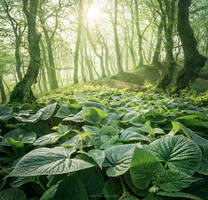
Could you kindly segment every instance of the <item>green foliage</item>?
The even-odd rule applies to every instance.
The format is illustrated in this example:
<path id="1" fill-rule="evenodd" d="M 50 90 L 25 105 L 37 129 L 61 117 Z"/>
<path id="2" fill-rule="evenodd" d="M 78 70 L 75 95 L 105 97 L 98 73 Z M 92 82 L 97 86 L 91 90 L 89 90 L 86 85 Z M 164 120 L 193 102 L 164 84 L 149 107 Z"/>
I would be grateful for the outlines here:
<path id="1" fill-rule="evenodd" d="M 208 139 L 207 134 L 208 111 L 206 107 L 198 106 L 189 99 L 167 97 L 156 94 L 144 94 L 133 91 L 107 90 L 98 96 L 99 88 L 86 88 L 78 97 L 75 91 L 73 95 L 64 96 L 57 99 L 52 95 L 43 99 L 36 105 L 24 105 L 20 107 L 10 106 L 11 107 L 2 106 L 0 123 L 1 127 L 0 156 L 0 194 L 3 194 L 5 199 L 13 199 L 15 195 L 20 195 L 19 199 L 24 199 L 26 195 L 30 199 L 53 200 L 61 199 L 100 200 L 104 198 L 111 200 L 123 199 L 127 200 L 146 199 L 162 200 L 177 199 L 207 199 L 206 192 L 198 194 L 194 189 L 200 184 L 200 191 L 205 191 L 208 184 L 208 163 L 207 159 L 208 151 Z"/>

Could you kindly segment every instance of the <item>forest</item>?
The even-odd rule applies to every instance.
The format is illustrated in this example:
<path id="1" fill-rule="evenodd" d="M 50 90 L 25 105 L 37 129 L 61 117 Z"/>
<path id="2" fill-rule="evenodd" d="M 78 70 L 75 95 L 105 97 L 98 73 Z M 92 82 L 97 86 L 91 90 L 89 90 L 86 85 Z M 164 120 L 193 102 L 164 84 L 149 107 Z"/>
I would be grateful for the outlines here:
<path id="1" fill-rule="evenodd" d="M 208 0 L 0 0 L 0 200 L 191 200 L 208 200 Z"/>

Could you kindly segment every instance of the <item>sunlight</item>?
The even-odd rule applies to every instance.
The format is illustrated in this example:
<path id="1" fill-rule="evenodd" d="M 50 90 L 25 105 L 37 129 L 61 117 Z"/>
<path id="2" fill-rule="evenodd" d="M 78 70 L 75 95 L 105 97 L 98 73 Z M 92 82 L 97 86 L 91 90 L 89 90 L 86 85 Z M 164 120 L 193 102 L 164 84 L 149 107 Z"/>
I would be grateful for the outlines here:
<path id="1" fill-rule="evenodd" d="M 100 19 L 101 17 L 101 11 L 99 7 L 95 5 L 91 5 L 87 13 L 87 16 L 88 22 L 94 22 Z"/>

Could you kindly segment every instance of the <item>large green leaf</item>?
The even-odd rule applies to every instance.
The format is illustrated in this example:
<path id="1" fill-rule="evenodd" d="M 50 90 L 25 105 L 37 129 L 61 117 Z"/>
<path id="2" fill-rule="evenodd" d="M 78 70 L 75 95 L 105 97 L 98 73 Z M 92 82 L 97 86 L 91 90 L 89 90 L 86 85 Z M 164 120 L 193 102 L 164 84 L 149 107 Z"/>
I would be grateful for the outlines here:
<path id="1" fill-rule="evenodd" d="M 97 124 L 101 123 L 101 122 L 105 117 L 106 119 L 107 114 L 106 112 L 98 108 L 94 107 L 90 107 L 85 110 L 84 111 L 82 115 L 84 120 L 90 123 L 91 124 Z"/>
<path id="2" fill-rule="evenodd" d="M 160 162 L 158 158 L 150 152 L 148 150 L 140 148 L 135 148 L 133 156 L 131 161 L 130 170 L 131 177 L 134 184 L 138 189 L 144 189 L 148 187 L 150 183 L 151 180 L 156 178 L 156 175 L 162 171 L 163 171 L 163 167 Z"/>
<path id="3" fill-rule="evenodd" d="M 80 179 L 79 176 L 73 175 L 69 175 L 71 176 L 66 177 L 59 185 L 57 190 L 56 193 L 52 199 L 53 200 L 89 200 L 86 188 L 84 184 Z"/>
<path id="4" fill-rule="evenodd" d="M 101 172 L 98 168 L 92 167 L 94 168 L 90 168 L 83 170 L 79 171 L 75 173 L 74 174 L 75 177 L 79 177 L 79 178 L 84 184 L 88 194 L 88 196 L 90 200 L 100 200 L 103 195 L 104 179 Z"/>
<path id="5" fill-rule="evenodd" d="M 106 172 L 108 176 L 113 177 L 119 176 L 125 173 L 129 169 L 132 156 L 134 151 L 135 145 L 118 145 L 109 148 L 105 150 L 106 159 L 103 165 L 105 167 L 109 167 Z"/>
<path id="6" fill-rule="evenodd" d="M 101 169 L 102 168 L 102 164 L 103 164 L 105 158 L 105 154 L 104 151 L 95 149 L 93 149 L 91 150 L 86 153 L 84 151 L 84 153 L 94 160 L 98 165 Z"/>
<path id="7" fill-rule="evenodd" d="M 93 167 L 95 165 L 91 163 L 77 158 L 70 159 L 70 155 L 76 151 L 74 147 L 68 148 L 60 147 L 56 147 L 54 148 L 40 148 L 32 151 L 25 155 L 17 164 L 15 168 L 9 175 L 10 176 L 28 176 L 49 175 L 62 174 L 81 170 L 87 168 Z"/>
<path id="8" fill-rule="evenodd" d="M 138 189 L 134 184 L 132 181 L 131 175 L 130 174 L 130 170 L 124 174 L 124 179 L 126 183 L 128 186 L 128 187 L 131 191 L 132 192 L 136 195 L 142 196 L 143 197 L 147 195 L 149 193 L 148 188 L 144 190 Z"/>
<path id="9" fill-rule="evenodd" d="M 51 104 L 45 107 L 40 109 L 41 110 L 38 110 L 36 114 L 32 115 L 31 116 L 27 118 L 19 116 L 16 117 L 16 119 L 22 122 L 33 123 L 37 122 L 39 120 L 48 120 L 53 114 L 56 108 L 57 104 L 57 102 L 52 104 Z"/>
<path id="10" fill-rule="evenodd" d="M 49 144 L 53 144 L 57 142 L 60 137 L 62 137 L 62 135 L 61 135 L 56 132 L 50 134 L 48 134 L 38 138 L 33 144 L 35 146 L 44 146 Z"/>
<path id="11" fill-rule="evenodd" d="M 129 196 L 123 199 L 124 200 L 141 200 L 139 198 L 135 198 L 137 197 L 130 195 L 132 196 Z"/>
<path id="12" fill-rule="evenodd" d="M 61 182 L 61 181 L 58 182 L 56 182 L 58 183 L 52 186 L 44 192 L 40 199 L 41 200 L 52 200 L 54 197 L 58 189 L 59 185 Z"/>
<path id="13" fill-rule="evenodd" d="M 10 108 L 3 105 L 0 105 L 0 120 L 6 121 L 7 120 L 13 117 L 12 112 L 12 110 Z"/>
<path id="14" fill-rule="evenodd" d="M 119 180 L 120 179 L 111 179 L 113 178 L 109 179 L 105 182 L 103 192 L 104 190 L 104 195 L 106 199 L 107 200 L 119 200 L 119 199 L 122 195 L 122 186 Z"/>
<path id="15" fill-rule="evenodd" d="M 15 188 L 11 188 L 1 191 L 0 192 L 0 200 L 27 200 L 26 196 L 22 190 Z"/>
<path id="16" fill-rule="evenodd" d="M 174 169 L 179 170 L 191 175 L 199 168 L 201 160 L 201 156 L 202 157 L 200 148 L 191 140 L 185 138 L 181 136 L 168 136 L 157 140 L 153 142 L 149 145 L 149 149 L 161 160 L 159 161 L 163 162 L 166 166 L 167 164 L 170 169 Z"/>
<path id="17" fill-rule="evenodd" d="M 74 115 L 78 113 L 81 109 L 82 106 L 78 104 L 69 104 L 71 105 L 65 104 L 61 104 L 61 105 L 56 115 L 56 117 L 61 118 L 65 118 L 71 116 L 69 115 Z"/>
<path id="18" fill-rule="evenodd" d="M 194 178 L 185 173 L 182 172 L 177 170 L 170 169 L 165 171 L 164 172 L 159 174 L 157 180 L 156 179 L 157 184 L 155 184 L 161 188 L 159 189 L 161 189 L 168 192 L 173 192 L 180 191 L 185 188 L 189 187 L 192 183 L 197 181 L 199 180 L 198 178 Z"/>
<path id="19" fill-rule="evenodd" d="M 198 173 L 208 176 L 208 145 L 205 145 L 201 147 L 202 153 L 202 159 L 200 167 L 197 171 Z"/>
<path id="20" fill-rule="evenodd" d="M 208 124 L 205 123 L 195 118 L 197 118 L 197 115 L 185 115 L 187 116 L 183 116 L 175 119 L 180 122 L 181 122 L 186 125 L 188 126 L 197 127 L 208 127 Z"/>
<path id="21" fill-rule="evenodd" d="M 150 142 L 150 139 L 141 133 L 140 133 L 136 131 L 125 130 L 121 133 L 120 137 L 120 141 L 126 142 L 133 141 Z"/>
<path id="22" fill-rule="evenodd" d="M 40 119 L 42 120 L 46 120 L 50 118 L 53 114 L 56 108 L 57 104 L 57 102 L 52 104 L 51 104 L 43 108 L 38 111 L 39 112 L 41 113 Z"/>
<path id="23" fill-rule="evenodd" d="M 180 198 L 187 199 L 198 200 L 202 200 L 202 199 L 194 195 L 188 193 L 180 192 L 161 192 L 163 191 L 156 193 L 161 196 L 168 197 Z"/>

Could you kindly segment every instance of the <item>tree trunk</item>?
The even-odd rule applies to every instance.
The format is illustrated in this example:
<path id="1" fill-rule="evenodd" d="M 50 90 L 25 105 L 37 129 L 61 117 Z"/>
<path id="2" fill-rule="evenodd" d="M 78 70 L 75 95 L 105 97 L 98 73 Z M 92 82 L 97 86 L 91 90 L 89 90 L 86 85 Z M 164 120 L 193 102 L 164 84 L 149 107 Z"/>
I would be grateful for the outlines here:
<path id="1" fill-rule="evenodd" d="M 2 75 L 0 75 L 0 89 L 1 97 L 2 103 L 1 101 L 2 104 L 6 103 L 7 99 L 6 96 L 3 82 L 2 77 Z"/>
<path id="2" fill-rule="evenodd" d="M 85 76 L 84 63 L 85 65 L 84 60 L 84 49 L 82 45 L 81 52 L 81 56 L 80 61 L 81 59 L 80 63 L 81 61 L 81 71 L 82 79 L 84 83 L 87 82 L 86 76 Z"/>
<path id="3" fill-rule="evenodd" d="M 41 39 L 40 42 L 41 48 L 42 52 L 41 50 L 43 62 L 44 68 L 42 68 L 43 77 L 44 91 L 45 89 L 47 93 L 48 89 L 47 86 L 47 82 L 44 67 L 46 70 L 49 82 L 49 84 L 52 84 L 52 79 L 51 81 L 52 77 L 51 79 L 51 73 L 50 73 L 47 60 L 45 47 L 43 42 Z"/>
<path id="4" fill-rule="evenodd" d="M 119 73 L 122 73 L 123 72 L 122 61 L 120 46 L 118 37 L 117 26 L 118 10 L 118 0 L 115 0 L 114 11 L 114 20 L 113 24 L 114 34 L 115 45 L 116 53 L 117 61 L 118 69 Z"/>
<path id="5" fill-rule="evenodd" d="M 58 25 L 56 21 L 55 29 L 52 34 L 53 35 L 49 36 L 49 33 L 46 26 L 46 21 L 43 16 L 42 11 L 43 10 L 40 10 L 39 15 L 39 17 L 41 25 L 45 38 L 47 46 L 48 56 L 49 66 L 47 66 L 48 77 L 49 79 L 49 83 L 51 90 L 56 89 L 59 87 L 58 84 L 56 73 L 54 59 L 52 43 L 55 32 L 56 29 Z M 42 49 L 43 50 L 45 51 L 43 52 L 45 55 L 42 56 L 46 56 L 44 45 L 42 41 L 41 43 Z M 43 5 L 40 5 L 40 9 L 41 7 Z"/>
<path id="6" fill-rule="evenodd" d="M 29 0 L 23 0 L 23 10 L 25 15 L 26 15 L 28 30 L 28 46 L 30 58 L 30 62 L 26 73 L 24 77 L 15 87 L 11 95 L 10 99 L 10 103 L 16 102 L 21 103 L 30 103 L 34 101 L 35 99 L 31 87 L 33 84 L 37 82 L 38 72 L 39 74 L 40 62 L 40 47 L 39 49 L 40 35 L 37 33 L 36 28 L 36 19 L 39 0 Z"/>
<path id="7" fill-rule="evenodd" d="M 137 67 L 142 66 L 143 66 L 143 55 L 142 50 L 143 52 L 142 43 L 142 35 L 140 29 L 139 18 L 138 3 L 137 1 L 139 0 L 135 0 L 135 16 L 136 26 L 137 32 L 138 42 L 139 58 L 139 63 Z"/>
<path id="8" fill-rule="evenodd" d="M 152 64 L 155 65 L 159 64 L 160 63 L 159 59 L 160 55 L 160 51 L 162 42 L 162 38 L 163 26 L 163 21 L 161 16 L 161 20 L 160 23 L 158 27 L 157 36 L 157 42 L 153 57 Z"/>
<path id="9" fill-rule="evenodd" d="M 174 22 L 175 22 L 176 2 L 175 0 L 167 1 L 169 0 L 164 0 L 165 10 L 163 8 L 161 0 L 158 0 L 159 6 L 160 4 L 160 9 L 162 13 L 162 17 L 164 17 L 164 29 L 166 42 L 165 46 L 166 52 L 166 63 L 168 70 L 168 72 L 164 74 L 164 75 L 159 83 L 157 87 L 161 88 L 161 89 L 165 90 L 169 87 L 173 80 L 174 73 L 176 69 L 176 65 L 173 54 L 173 35 L 172 37 L 173 32 Z"/>
<path id="10" fill-rule="evenodd" d="M 185 0 L 179 0 L 178 5 L 178 29 L 179 35 L 181 40 L 184 53 L 184 67 L 182 71 L 178 77 L 177 76 L 176 85 L 176 91 L 180 89 L 183 89 L 193 83 L 197 77 L 199 77 L 200 72 L 204 65 L 205 65 L 206 61 L 207 58 L 199 54 L 198 50 L 197 49 L 197 42 L 194 36 L 194 34 L 189 22 L 189 7 L 191 6 L 192 0 L 188 0 L 184 1 Z"/>
<path id="11" fill-rule="evenodd" d="M 75 50 L 74 63 L 74 73 L 73 78 L 74 84 L 78 84 L 79 80 L 78 79 L 78 73 L 79 57 L 79 52 L 81 40 L 82 27 L 82 23 L 83 19 L 82 21 L 83 15 L 82 17 L 83 13 L 82 14 L 83 10 L 83 4 L 82 0 L 79 0 L 79 15 L 78 24 L 77 37 Z"/>
<path id="12" fill-rule="evenodd" d="M 90 82 L 91 81 L 95 80 L 94 79 L 92 70 L 92 66 L 91 66 L 87 51 L 86 45 L 86 41 L 85 40 L 83 45 L 84 45 L 83 49 L 84 48 L 85 62 L 86 63 L 89 75 Z"/>
<path id="13" fill-rule="evenodd" d="M 21 64 L 20 51 L 20 46 L 21 42 L 19 38 L 16 36 L 15 43 L 15 52 L 16 66 L 16 70 L 19 82 L 20 81 L 22 80 L 21 68 Z"/>

